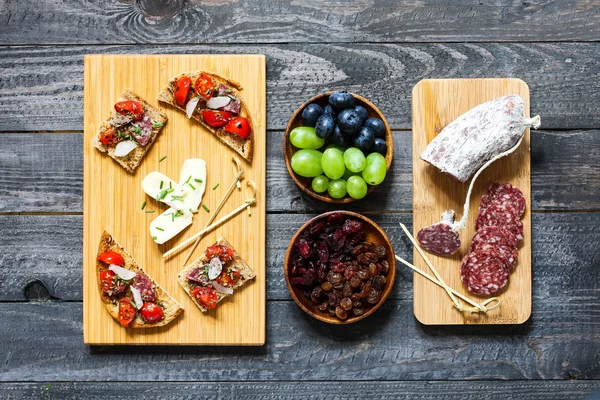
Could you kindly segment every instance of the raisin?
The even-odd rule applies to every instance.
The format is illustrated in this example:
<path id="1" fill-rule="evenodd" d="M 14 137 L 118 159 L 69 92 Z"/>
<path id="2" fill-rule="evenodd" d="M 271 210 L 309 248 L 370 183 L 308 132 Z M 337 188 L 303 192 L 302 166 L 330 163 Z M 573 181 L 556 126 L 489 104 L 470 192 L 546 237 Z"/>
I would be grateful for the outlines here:
<path id="1" fill-rule="evenodd" d="M 344 296 L 347 297 L 351 296 L 353 292 L 352 289 L 352 285 L 351 287 L 350 282 L 345 282 L 345 283 L 342 290 Z"/>
<path id="2" fill-rule="evenodd" d="M 346 311 L 348 311 L 352 309 L 353 303 L 351 299 L 347 297 L 344 297 L 340 302 L 340 307 L 344 309 Z"/>
<path id="3" fill-rule="evenodd" d="M 371 280 L 373 288 L 378 289 L 376 290 L 381 290 L 385 287 L 386 279 L 384 276 L 379 275 L 374 277 Z"/>
<path id="4" fill-rule="evenodd" d="M 387 275 L 389 271 L 390 266 L 386 260 L 384 260 L 380 262 L 382 269 L 381 268 L 381 272 L 383 275 Z"/>
<path id="5" fill-rule="evenodd" d="M 322 312 L 326 311 L 328 306 L 327 302 L 322 302 L 324 303 L 319 304 L 317 307 L 318 310 Z"/>
<path id="6" fill-rule="evenodd" d="M 356 275 L 361 281 L 363 281 L 367 280 L 369 276 L 369 272 L 364 270 L 359 270 Z"/>
<path id="7" fill-rule="evenodd" d="M 321 286 L 322 289 L 327 292 L 331 291 L 333 288 L 332 284 L 330 282 L 326 281 L 322 283 Z"/>
<path id="8" fill-rule="evenodd" d="M 384 246 L 378 245 L 380 246 L 376 246 L 375 251 L 374 251 L 377 256 L 380 260 L 386 257 L 387 252 Z"/>
<path id="9" fill-rule="evenodd" d="M 369 266 L 369 272 L 370 276 L 374 277 L 378 275 L 378 269 L 376 264 L 374 263 L 370 263 Z"/>
<path id="10" fill-rule="evenodd" d="M 343 278 L 341 274 L 333 271 L 330 271 L 327 276 L 327 280 L 331 283 L 333 284 L 337 284 L 341 282 Z"/>
<path id="11" fill-rule="evenodd" d="M 350 280 L 349 282 L 351 287 L 353 288 L 357 288 L 360 287 L 361 283 L 361 280 L 357 277 L 359 276 L 353 276 Z"/>
<path id="12" fill-rule="evenodd" d="M 366 299 L 369 304 L 374 305 L 378 303 L 380 299 L 380 292 L 373 288 L 373 289 L 370 290 L 368 295 Z"/>
<path id="13" fill-rule="evenodd" d="M 348 315 L 346 311 L 340 306 L 337 306 L 335 310 L 335 314 L 339 319 L 343 320 L 347 319 Z"/>
<path id="14" fill-rule="evenodd" d="M 376 254 L 372 252 L 365 252 L 363 253 L 358 255 L 356 259 L 357 259 L 358 263 L 363 265 L 367 265 L 371 263 L 374 263 L 378 261 L 378 258 Z"/>
<path id="15" fill-rule="evenodd" d="M 352 309 L 354 315 L 358 317 L 363 315 L 365 311 L 363 307 L 354 307 L 353 310 Z"/>
<path id="16" fill-rule="evenodd" d="M 344 272 L 344 279 L 346 280 L 350 280 L 355 275 L 357 271 L 357 267 L 353 265 L 349 265 L 351 266 L 347 266 Z"/>
<path id="17" fill-rule="evenodd" d="M 319 303 L 321 297 L 323 293 L 323 289 L 319 286 L 315 286 L 311 293 L 311 299 L 314 304 Z"/>

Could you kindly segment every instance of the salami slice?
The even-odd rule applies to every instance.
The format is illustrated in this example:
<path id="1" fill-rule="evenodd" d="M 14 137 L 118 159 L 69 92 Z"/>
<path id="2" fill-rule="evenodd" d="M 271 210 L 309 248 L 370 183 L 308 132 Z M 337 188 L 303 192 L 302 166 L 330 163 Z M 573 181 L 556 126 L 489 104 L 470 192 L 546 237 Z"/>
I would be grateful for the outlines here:
<path id="1" fill-rule="evenodd" d="M 496 250 L 512 271 L 516 263 L 518 254 L 517 241 L 514 234 L 502 227 L 494 226 L 485 226 L 478 230 L 472 238 L 469 251 L 472 252 L 479 250 Z"/>
<path id="2" fill-rule="evenodd" d="M 461 244 L 458 233 L 453 231 L 450 225 L 444 222 L 443 222 L 425 227 L 420 230 L 417 235 L 417 239 L 423 248 L 430 253 L 443 256 L 451 255 L 457 252 Z"/>
<path id="3" fill-rule="evenodd" d="M 502 258 L 499 253 L 493 250 L 479 250 L 470 253 L 462 259 L 460 270 L 461 280 L 469 292 L 482 296 L 490 296 L 496 294 L 507 285 L 509 278 L 509 269 Z"/>
<path id="4" fill-rule="evenodd" d="M 519 189 L 514 187 L 509 183 L 501 185 L 497 183 L 491 183 L 486 189 L 484 194 L 481 199 L 479 206 L 479 213 L 480 213 L 491 205 L 502 205 L 506 210 L 510 212 L 518 219 L 522 217 L 525 209 L 525 199 L 523 193 Z"/>
<path id="5" fill-rule="evenodd" d="M 134 279 L 133 285 L 140 293 L 143 300 L 149 302 L 156 302 L 156 292 L 151 281 L 150 280 L 147 275 L 141 273 L 137 273 Z"/>
<path id="6" fill-rule="evenodd" d="M 523 226 L 522 222 L 503 206 L 495 204 L 491 204 L 478 215 L 476 222 L 476 231 L 486 226 L 497 226 L 502 227 L 513 234 L 519 243 L 523 238 Z"/>

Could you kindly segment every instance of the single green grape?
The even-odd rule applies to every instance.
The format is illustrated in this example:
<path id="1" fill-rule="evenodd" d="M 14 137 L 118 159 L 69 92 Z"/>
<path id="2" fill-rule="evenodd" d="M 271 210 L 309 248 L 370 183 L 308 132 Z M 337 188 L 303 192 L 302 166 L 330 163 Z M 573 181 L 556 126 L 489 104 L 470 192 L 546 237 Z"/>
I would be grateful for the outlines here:
<path id="1" fill-rule="evenodd" d="M 359 149 L 355 147 L 352 147 L 347 149 L 344 153 L 344 158 L 345 166 L 352 172 L 356 173 L 361 172 L 364 168 L 366 164 L 366 159 L 363 152 Z"/>
<path id="2" fill-rule="evenodd" d="M 381 154 L 377 153 L 370 153 L 366 158 L 366 163 L 365 167 L 362 172 L 362 176 L 365 181 L 370 185 L 379 185 L 385 178 L 387 172 L 385 158 Z"/>
<path id="3" fill-rule="evenodd" d="M 346 183 L 346 188 L 349 195 L 354 199 L 361 199 L 365 197 L 367 193 L 368 188 L 366 183 L 363 178 L 357 175 L 354 175 L 349 178 Z"/>
<path id="4" fill-rule="evenodd" d="M 316 135 L 314 127 L 303 126 L 299 126 L 292 130 L 290 134 L 290 140 L 292 144 L 296 147 L 300 149 L 317 149 L 321 148 L 325 144 L 325 140 L 320 138 Z"/>
<path id="5" fill-rule="evenodd" d="M 329 144 L 326 148 L 325 150 L 332 148 L 337 150 L 343 155 L 347 148 L 336 144 Z"/>
<path id="6" fill-rule="evenodd" d="M 332 148 L 325 150 L 321 159 L 322 169 L 326 176 L 331 179 L 338 179 L 342 177 L 345 171 L 345 166 L 343 156 L 338 150 Z"/>
<path id="7" fill-rule="evenodd" d="M 347 192 L 346 187 L 346 181 L 342 179 L 334 179 L 329 182 L 328 191 L 329 195 L 333 198 L 337 199 L 341 198 L 345 196 Z"/>
<path id="8" fill-rule="evenodd" d="M 291 158 L 291 166 L 294 172 L 301 176 L 313 178 L 322 174 L 323 170 L 321 165 L 322 153 L 316 150 L 308 149 L 298 150 Z"/>
<path id="9" fill-rule="evenodd" d="M 320 193 L 324 192 L 328 189 L 329 183 L 329 179 L 324 175 L 319 175 L 312 180 L 312 188 L 315 192 Z"/>

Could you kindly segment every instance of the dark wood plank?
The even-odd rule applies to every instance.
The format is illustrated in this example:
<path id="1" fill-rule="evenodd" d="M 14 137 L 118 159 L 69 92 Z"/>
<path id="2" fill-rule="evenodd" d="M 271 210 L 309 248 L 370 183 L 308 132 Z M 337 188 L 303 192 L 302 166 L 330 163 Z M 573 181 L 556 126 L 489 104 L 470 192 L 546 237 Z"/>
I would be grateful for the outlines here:
<path id="1" fill-rule="evenodd" d="M 82 134 L 0 134 L 0 169 L 3 173 L 4 185 L 0 187 L 0 212 L 82 212 Z M 600 209 L 600 165 L 591 161 L 600 159 L 600 130 L 583 131 L 534 131 L 531 148 L 532 156 L 532 205 L 534 210 L 587 210 Z M 411 132 L 397 130 L 394 134 L 395 145 L 394 162 L 386 181 L 368 199 L 349 204 L 345 208 L 356 211 L 410 211 L 412 207 L 412 189 Z M 335 206 L 314 200 L 302 192 L 290 178 L 281 155 L 282 149 L 283 131 L 268 132 L 267 151 L 267 211 L 272 212 L 321 212 L 335 209 Z M 377 207 L 373 207 L 372 200 L 377 202 Z"/>
<path id="2" fill-rule="evenodd" d="M 347 380 L 351 381 L 393 379 L 406 380 L 569 379 L 600 379 L 598 323 L 592 316 L 597 313 L 597 305 L 590 298 L 560 304 L 539 299 L 531 320 L 520 326 L 495 326 L 429 327 L 420 325 L 413 317 L 411 300 L 389 300 L 369 318 L 348 326 L 327 325 L 311 318 L 290 301 L 267 302 L 267 344 L 263 347 L 118 347 L 104 346 L 91 348 L 83 344 L 81 302 L 66 302 L 0 303 L 0 310 L 3 320 L 0 381 L 133 381 L 296 380 Z M 200 317 L 198 310 L 186 310 Z"/>
<path id="3" fill-rule="evenodd" d="M 488 399 L 493 400 L 530 400 L 543 398 L 548 400 L 577 399 L 584 399 L 600 386 L 600 381 L 574 381 L 517 381 L 443 382 L 439 381 L 405 382 L 394 381 L 378 382 L 264 382 L 257 381 L 247 382 L 112 382 L 0 383 L 0 389 L 5 399 L 40 398 L 74 399 L 125 398 L 148 399 L 164 398 L 229 399 L 250 400 L 267 398 L 271 400 L 284 399 L 305 399 L 318 400 L 340 397 L 350 400 L 372 399 L 377 400 L 395 399 L 434 400 L 445 400 L 455 395 L 464 400 Z"/>
<path id="4" fill-rule="evenodd" d="M 235 7 L 230 1 L 198 2 L 146 0 L 134 1 L 73 0 L 53 1 L 20 0 L 4 2 L 0 15 L 0 34 L 7 44 L 203 43 L 312 42 L 369 42 L 522 41 L 591 41 L 600 39 L 600 16 L 596 3 L 582 0 L 517 2 L 502 0 L 483 2 L 475 0 L 457 2 L 449 0 L 440 1 L 400 2 L 389 0 L 374 2 L 356 0 L 332 3 L 281 1 L 274 3 L 268 0 L 235 2 Z"/>
<path id="5" fill-rule="evenodd" d="M 28 298 L 53 297 L 61 300 L 80 301 L 82 297 L 82 218 L 78 216 L 1 216 L 0 221 L 0 235 L 3 239 L 3 255 L 0 259 L 0 301 L 20 301 Z M 557 307 L 562 311 L 568 309 L 571 303 L 579 304 L 595 296 L 596 284 L 600 279 L 599 257 L 596 253 L 596 244 L 600 242 L 600 213 L 534 213 L 532 220 L 534 296 L 534 311 L 545 310 L 559 321 L 562 317 L 548 307 Z M 267 218 L 267 299 L 272 300 L 290 300 L 282 272 L 284 255 L 293 233 L 313 215 L 269 214 Z M 413 259 L 411 246 L 398 225 L 399 221 L 411 226 L 411 215 L 406 213 L 367 215 L 378 223 L 388 234 L 397 254 L 406 259 Z M 412 299 L 412 272 L 399 265 L 397 284 L 390 297 L 406 301 Z M 129 249 L 135 257 L 136 249 Z"/>
<path id="6" fill-rule="evenodd" d="M 600 91 L 596 90 L 600 75 L 600 43 L 522 44 L 340 44 L 336 45 L 302 44 L 213 46 L 191 45 L 133 46 L 0 47 L 0 129 L 4 131 L 82 130 L 83 96 L 83 55 L 87 53 L 263 53 L 267 55 L 268 129 L 283 130 L 295 108 L 315 94 L 332 89 L 346 89 L 364 95 L 378 105 L 394 129 L 410 129 L 411 113 L 411 89 L 423 78 L 504 77 L 518 77 L 527 82 L 531 89 L 532 113 L 541 114 L 543 129 L 584 129 L 600 127 Z"/>

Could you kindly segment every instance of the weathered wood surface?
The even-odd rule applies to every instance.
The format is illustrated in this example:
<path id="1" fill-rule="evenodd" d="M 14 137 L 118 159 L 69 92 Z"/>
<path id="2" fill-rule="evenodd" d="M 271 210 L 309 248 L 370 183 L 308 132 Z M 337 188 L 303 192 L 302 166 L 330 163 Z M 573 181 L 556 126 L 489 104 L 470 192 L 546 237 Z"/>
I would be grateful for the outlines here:
<path id="1" fill-rule="evenodd" d="M 508 0 L 483 1 L 473 0 L 456 2 L 451 0 L 438 1 L 434 0 L 402 2 L 392 0 L 376 1 L 307 2 L 258 0 L 233 1 L 229 0 L 207 2 L 176 0 L 164 1 L 154 0 L 126 1 L 84 0 L 2 0 L 0 4 L 0 35 L 7 44 L 24 44 L 189 43 L 332 42 L 370 42 L 521 41 L 561 41 L 566 40 L 591 41 L 600 39 L 600 15 L 597 2 L 584 0 L 515 2 Z"/>
<path id="2" fill-rule="evenodd" d="M 21 301 L 32 297 L 26 291 L 33 282 L 46 288 L 48 295 L 63 301 L 81 301 L 82 297 L 82 241 L 82 218 L 78 216 L 0 216 L 0 235 L 3 239 L 2 254 L 0 258 L 0 301 Z M 533 300 L 534 314 L 542 313 L 561 321 L 563 312 L 583 307 L 586 302 L 600 295 L 600 257 L 596 246 L 600 241 L 600 213 L 534 213 L 532 217 Z M 267 299 L 272 300 L 289 300 L 290 296 L 286 288 L 282 272 L 284 255 L 291 238 L 298 228 L 313 215 L 295 214 L 269 214 L 267 218 Z M 388 234 L 397 254 L 406 259 L 412 259 L 412 248 L 399 227 L 399 222 L 411 225 L 412 215 L 407 213 L 381 214 L 369 214 Z M 412 273 L 400 265 L 398 269 L 397 283 L 389 298 L 405 301 L 412 300 Z M 597 324 L 596 314 L 590 314 L 584 320 Z M 591 302 L 589 307 L 596 307 L 597 303 Z"/>
<path id="3" fill-rule="evenodd" d="M 5 400 L 12 400 L 26 398 L 55 399 L 93 399 L 100 398 L 123 399 L 162 399 L 171 398 L 175 393 L 178 397 L 200 399 L 225 399 L 232 398 L 242 400 L 269 399 L 301 399 L 322 400 L 334 398 L 354 399 L 393 400 L 450 400 L 454 399 L 471 400 L 487 399 L 492 400 L 536 400 L 542 398 L 547 400 L 584 399 L 600 386 L 598 381 L 572 381 L 481 381 L 475 382 L 447 381 L 399 382 L 395 381 L 377 382 L 228 382 L 97 382 L 18 383 L 0 383 L 0 389 Z"/>
<path id="4" fill-rule="evenodd" d="M 83 55 L 89 53 L 263 53 L 267 55 L 267 100 L 268 130 L 283 130 L 294 110 L 311 96 L 332 89 L 346 89 L 366 96 L 380 108 L 394 129 L 411 129 L 411 89 L 423 78 L 502 77 L 519 77 L 530 85 L 532 113 L 541 114 L 543 129 L 587 129 L 600 127 L 600 67 L 600 43 L 501 44 L 488 43 L 476 44 L 294 44 L 215 46 L 196 45 L 25 47 L 0 47 L 0 131 L 61 130 L 83 130 Z"/>
<path id="5" fill-rule="evenodd" d="M 62 134 L 11 133 L 0 135 L 0 169 L 3 175 L 3 183 L 0 187 L 0 213 L 31 212 L 59 212 L 78 213 L 82 211 L 82 166 L 83 142 L 81 134 Z M 586 130 L 582 131 L 533 131 L 532 136 L 531 154 L 532 160 L 532 210 L 600 210 L 600 163 L 590 162 L 600 159 L 600 130 Z M 411 131 L 395 131 L 394 136 L 395 150 L 392 168 L 384 183 L 366 200 L 349 204 L 345 208 L 356 211 L 410 211 L 412 207 L 412 192 Z M 335 209 L 335 206 L 317 201 L 303 194 L 290 178 L 281 155 L 283 131 L 268 132 L 267 149 L 267 212 L 321 212 Z M 378 204 L 377 210 L 372 207 L 371 198 L 376 199 Z"/>
<path id="6" fill-rule="evenodd" d="M 420 325 L 413 316 L 411 300 L 387 300 L 378 311 L 367 319 L 348 326 L 323 324 L 307 315 L 292 301 L 267 302 L 267 344 L 263 347 L 242 348 L 228 347 L 88 347 L 83 344 L 81 316 L 83 304 L 75 302 L 0 303 L 0 311 L 4 325 L 0 358 L 2 362 L 0 381 L 141 381 L 300 380 L 304 381 L 341 380 L 419 380 L 554 379 L 600 379 L 600 340 L 596 321 L 589 319 L 597 307 L 588 299 L 560 305 L 538 301 L 538 308 L 526 324 L 515 326 L 492 326 L 431 327 Z"/>

